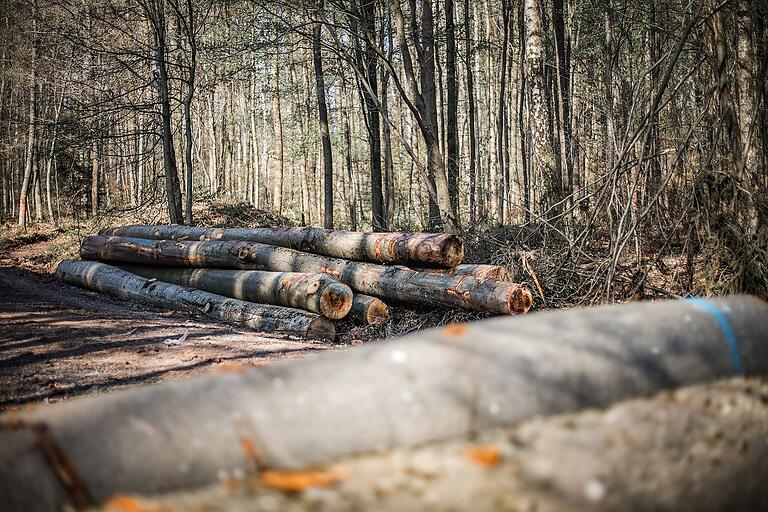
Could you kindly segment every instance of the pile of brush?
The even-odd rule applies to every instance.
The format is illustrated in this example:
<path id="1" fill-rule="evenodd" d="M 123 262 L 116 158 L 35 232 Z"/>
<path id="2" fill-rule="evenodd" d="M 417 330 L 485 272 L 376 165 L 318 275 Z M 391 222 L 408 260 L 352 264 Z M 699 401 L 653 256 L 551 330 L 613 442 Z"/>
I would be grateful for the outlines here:
<path id="1" fill-rule="evenodd" d="M 349 317 L 361 324 L 376 323 L 389 315 L 385 299 L 407 304 L 454 307 L 505 314 L 525 313 L 531 308 L 532 296 L 528 290 L 512 282 L 503 266 L 461 264 L 464 244 L 456 235 L 423 233 L 364 233 L 306 227 L 231 229 L 176 226 L 152 226 L 134 225 L 103 230 L 100 235 L 84 238 L 79 253 L 84 261 L 64 260 L 56 269 L 57 276 L 67 282 L 120 297 L 175 309 L 198 311 L 218 319 L 245 324 L 260 331 L 276 332 L 313 338 L 335 339 L 335 327 L 331 321 Z"/>

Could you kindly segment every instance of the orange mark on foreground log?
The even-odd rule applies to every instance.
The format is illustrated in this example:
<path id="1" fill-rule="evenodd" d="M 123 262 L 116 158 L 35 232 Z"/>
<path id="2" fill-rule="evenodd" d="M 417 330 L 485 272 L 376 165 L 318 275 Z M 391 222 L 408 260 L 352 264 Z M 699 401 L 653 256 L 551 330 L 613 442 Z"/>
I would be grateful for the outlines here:
<path id="1" fill-rule="evenodd" d="M 479 446 L 471 446 L 467 448 L 466 455 L 475 463 L 488 467 L 496 466 L 502 461 L 503 456 L 499 447 L 490 443 L 489 445 Z"/>
<path id="2" fill-rule="evenodd" d="M 103 507 L 106 511 L 113 512 L 161 512 L 167 510 L 163 507 L 156 505 L 149 504 L 131 496 L 125 495 L 115 495 L 104 503 Z"/>
<path id="3" fill-rule="evenodd" d="M 241 436 L 240 440 L 243 451 L 247 457 L 255 462 L 257 468 L 260 469 L 266 467 L 266 457 L 253 440 L 247 436 Z"/>
<path id="4" fill-rule="evenodd" d="M 338 466 L 334 466 L 325 470 L 303 471 L 278 471 L 274 470 L 264 471 L 260 474 L 262 482 L 266 485 L 273 488 L 288 492 L 301 492 L 311 488 L 321 487 L 326 488 L 331 487 L 344 479 L 346 473 L 342 467 Z"/>
<path id="5" fill-rule="evenodd" d="M 464 324 L 452 324 L 447 326 L 443 330 L 443 334 L 447 336 L 456 336 L 464 334 L 469 330 L 468 326 Z"/>

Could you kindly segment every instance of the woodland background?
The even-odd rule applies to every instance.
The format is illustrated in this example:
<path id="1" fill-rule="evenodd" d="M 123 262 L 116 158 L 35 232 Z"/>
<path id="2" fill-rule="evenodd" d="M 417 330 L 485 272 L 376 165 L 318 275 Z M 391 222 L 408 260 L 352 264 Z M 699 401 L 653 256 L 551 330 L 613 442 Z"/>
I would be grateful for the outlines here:
<path id="1" fill-rule="evenodd" d="M 517 265 L 529 279 L 543 305 L 704 293 L 747 292 L 768 295 L 768 118 L 765 101 L 768 90 L 768 3 L 760 0 L 649 0 L 645 2 L 610 0 L 295 0 L 290 2 L 246 0 L 1 0 L 0 18 L 0 211 L 9 233 L 20 234 L 33 224 L 58 224 L 63 231 L 99 219 L 140 213 L 153 222 L 200 223 L 199 205 L 214 203 L 271 212 L 270 222 L 363 230 L 447 230 L 464 234 L 470 260 Z"/>

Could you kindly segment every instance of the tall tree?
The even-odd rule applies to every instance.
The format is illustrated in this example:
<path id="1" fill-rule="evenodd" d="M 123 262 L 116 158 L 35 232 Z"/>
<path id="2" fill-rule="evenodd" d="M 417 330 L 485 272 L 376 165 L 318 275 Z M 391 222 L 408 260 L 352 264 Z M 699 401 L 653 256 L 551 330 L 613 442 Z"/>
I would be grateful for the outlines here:
<path id="1" fill-rule="evenodd" d="M 359 24 L 362 32 L 364 49 L 361 49 L 358 42 L 356 47 L 357 65 L 362 72 L 365 83 L 358 82 L 359 91 L 363 101 L 365 124 L 368 132 L 370 168 L 372 222 L 374 231 L 383 231 L 387 229 L 387 222 L 384 206 L 381 159 L 381 138 L 380 117 L 378 93 L 378 50 L 376 46 L 376 0 L 360 0 L 357 7 Z"/>
<path id="2" fill-rule="evenodd" d="M 313 47 L 313 61 L 320 132 L 322 144 L 324 172 L 324 227 L 331 230 L 334 226 L 333 197 L 333 167 L 332 152 L 326 100 L 326 95 L 321 46 L 321 32 L 322 26 L 320 22 L 315 22 L 313 29 L 312 43 Z M 323 0 L 317 0 L 317 11 L 323 11 Z"/>
<path id="3" fill-rule="evenodd" d="M 161 134 L 163 154 L 163 168 L 165 176 L 165 184 L 169 215 L 169 219 L 172 224 L 181 224 L 184 220 L 180 184 L 177 167 L 173 134 L 170 83 L 168 71 L 167 50 L 167 28 L 165 0 L 140 0 L 152 29 L 154 57 L 152 63 L 152 71 L 159 97 L 161 124 Z"/>
<path id="4" fill-rule="evenodd" d="M 456 59 L 457 55 L 454 4 L 453 0 L 445 0 L 446 60 L 446 83 L 447 93 L 446 116 L 446 127 L 447 176 L 449 193 L 453 212 L 458 211 L 459 189 L 459 142 L 458 119 L 458 89 L 456 71 Z"/>
<path id="5" fill-rule="evenodd" d="M 529 101 L 531 132 L 531 154 L 535 172 L 542 176 L 544 183 L 544 189 L 541 193 L 540 210 L 540 216 L 551 216 L 557 213 L 555 206 L 559 203 L 561 194 L 561 179 L 553 152 L 553 146 L 552 136 L 549 126 L 546 104 L 545 50 L 542 29 L 542 11 L 541 0 L 525 0 L 525 15 L 526 49 L 525 57 L 526 69 L 526 78 L 529 89 Z"/>
<path id="6" fill-rule="evenodd" d="M 459 232 L 460 226 L 451 204 L 446 172 L 440 147 L 436 105 L 434 19 L 431 0 L 420 0 L 421 24 L 417 23 L 417 11 L 416 0 L 409 0 L 410 14 L 410 30 L 418 58 L 419 72 L 418 82 L 411 54 L 410 45 L 406 37 L 406 24 L 400 0 L 395 0 L 393 4 L 398 40 L 402 55 L 402 62 L 409 91 L 408 105 L 418 124 L 426 147 L 428 170 L 426 184 L 430 191 L 430 197 L 436 210 L 430 213 L 430 227 L 435 229 L 441 226 L 448 232 Z"/>
<path id="7" fill-rule="evenodd" d="M 37 98 L 37 46 L 36 23 L 36 2 L 32 2 L 32 29 L 31 34 L 32 40 L 30 66 L 30 76 L 28 89 L 29 101 L 27 145 L 26 158 L 19 199 L 18 222 L 21 228 L 26 231 L 27 227 L 28 202 L 29 188 L 33 172 L 35 143 L 36 102 Z"/>

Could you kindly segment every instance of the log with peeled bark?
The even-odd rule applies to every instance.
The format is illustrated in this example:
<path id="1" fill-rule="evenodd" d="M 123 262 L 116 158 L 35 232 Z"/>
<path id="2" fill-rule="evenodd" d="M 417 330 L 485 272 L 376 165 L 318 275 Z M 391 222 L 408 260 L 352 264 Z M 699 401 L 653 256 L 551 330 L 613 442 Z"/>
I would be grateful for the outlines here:
<path id="1" fill-rule="evenodd" d="M 195 288 L 217 294 L 256 303 L 269 304 L 298 308 L 320 314 L 331 319 L 340 319 L 346 316 L 352 307 L 353 295 L 352 291 L 348 286 L 325 274 L 317 273 L 278 272 L 212 269 L 203 268 L 199 269 L 162 267 L 142 265 L 121 266 L 128 271 L 146 278 L 154 278 L 162 281 Z"/>
<path id="2" fill-rule="evenodd" d="M 532 304 L 532 297 L 529 291 L 517 284 L 492 280 L 479 280 L 469 276 L 445 276 L 427 272 L 418 272 L 399 266 L 386 266 L 327 257 L 263 244 L 234 241 L 158 241 L 145 239 L 101 236 L 84 238 L 80 253 L 83 259 L 130 263 L 277 271 L 292 272 L 326 273 L 351 287 L 354 291 L 383 298 L 430 306 L 460 307 L 473 310 L 510 314 L 527 312 Z"/>
<path id="3" fill-rule="evenodd" d="M 195 241 L 247 241 L 277 246 L 344 259 L 382 263 L 395 263 L 431 266 L 455 267 L 463 260 L 463 242 L 458 236 L 449 234 L 389 232 L 381 233 L 367 233 L 306 227 L 236 228 L 212 228 L 171 225 L 133 225 L 102 230 L 101 235 L 164 240 Z"/>
<path id="4" fill-rule="evenodd" d="M 386 304 L 378 298 L 356 292 L 353 299 L 352 306 L 349 317 L 358 323 L 365 325 L 370 325 L 381 321 L 387 318 L 389 314 L 389 310 Z"/>
<path id="5" fill-rule="evenodd" d="M 470 276 L 480 280 L 487 279 L 491 279 L 501 281 L 509 281 L 511 278 L 509 271 L 504 266 L 485 264 L 461 264 L 451 268 L 438 268 L 416 267 L 411 267 L 411 269 L 420 272 L 432 272 L 440 275 L 457 276 Z"/>
<path id="6" fill-rule="evenodd" d="M 298 309 L 256 304 L 170 283 L 148 279 L 103 263 L 87 261 L 64 260 L 57 266 L 56 275 L 65 282 L 114 296 L 119 298 L 139 301 L 166 308 L 201 313 L 216 319 L 243 325 L 265 332 L 272 332 L 331 340 L 335 338 L 335 328 L 331 322 L 319 315 Z"/>

